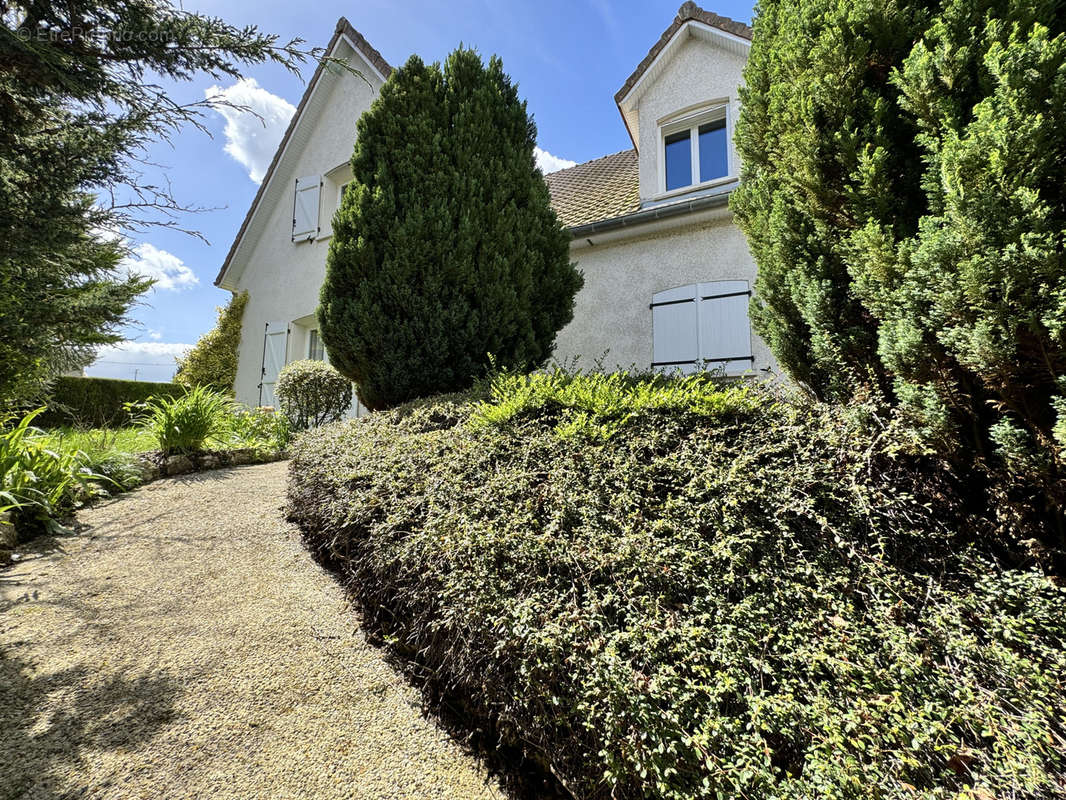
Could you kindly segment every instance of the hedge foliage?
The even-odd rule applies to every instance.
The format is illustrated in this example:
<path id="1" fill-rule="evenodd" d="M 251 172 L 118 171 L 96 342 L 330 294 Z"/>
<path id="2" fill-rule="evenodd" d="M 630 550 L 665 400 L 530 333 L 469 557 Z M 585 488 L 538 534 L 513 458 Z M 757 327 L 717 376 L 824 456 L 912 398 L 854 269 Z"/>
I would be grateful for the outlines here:
<path id="1" fill-rule="evenodd" d="M 152 397 L 170 397 L 184 394 L 186 390 L 176 383 L 163 383 L 87 377 L 63 377 L 57 378 L 53 386 L 52 398 L 46 411 L 34 423 L 43 427 L 57 427 L 67 425 L 104 428 L 118 428 L 131 424 L 133 414 L 124 406 L 128 403 L 140 404 Z"/>
<path id="2" fill-rule="evenodd" d="M 250 294 L 246 291 L 233 294 L 228 304 L 217 309 L 218 315 L 216 326 L 201 337 L 191 351 L 185 357 L 179 358 L 175 382 L 190 387 L 202 386 L 233 395 L 238 365 L 238 352 L 241 339 L 242 319 Z"/>
<path id="3" fill-rule="evenodd" d="M 1048 506 L 1038 524 L 1061 532 L 1066 526 L 1066 182 L 1061 177 L 1066 143 L 1066 10 L 1057 0 L 907 0 L 885 3 L 862 0 L 759 0 L 752 49 L 745 70 L 736 140 L 743 167 L 742 183 L 730 202 L 759 266 L 752 322 L 788 373 L 824 399 L 848 402 L 856 385 L 876 384 L 891 398 L 917 449 L 934 449 L 964 468 L 986 465 L 1022 480 L 1021 493 L 1044 495 L 1029 503 L 1029 511 Z"/>
<path id="4" fill-rule="evenodd" d="M 652 379 L 555 374 L 498 377 L 486 399 L 443 397 L 310 432 L 295 443 L 288 507 L 313 551 L 343 570 L 369 621 L 402 653 L 424 664 L 452 704 L 551 771 L 578 798 L 1036 798 L 1061 796 L 1066 774 L 1066 621 L 1063 590 L 1036 571 L 1003 568 L 980 541 L 968 541 L 951 524 L 950 508 L 929 507 L 920 471 L 877 456 L 868 409 L 837 410 L 774 398 L 761 389 L 719 388 L 705 378 Z"/>
<path id="5" fill-rule="evenodd" d="M 318 360 L 305 359 L 288 363 L 280 372 L 275 389 L 281 408 L 293 430 L 301 430 L 340 420 L 352 403 L 353 393 L 352 383 L 329 364 Z"/>

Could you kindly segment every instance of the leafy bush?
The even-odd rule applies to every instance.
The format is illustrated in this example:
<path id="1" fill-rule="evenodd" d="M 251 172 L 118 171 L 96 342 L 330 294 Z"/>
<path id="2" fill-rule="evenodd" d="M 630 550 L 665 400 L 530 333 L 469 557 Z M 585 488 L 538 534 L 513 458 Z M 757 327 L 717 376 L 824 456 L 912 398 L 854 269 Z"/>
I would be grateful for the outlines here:
<path id="1" fill-rule="evenodd" d="M 104 478 L 89 469 L 83 453 L 73 449 L 51 447 L 43 432 L 33 427 L 32 422 L 42 412 L 38 410 L 19 418 L 10 415 L 0 418 L 0 512 L 13 511 L 19 534 L 24 537 L 42 530 L 54 529 L 60 521 L 71 513 L 79 499 L 91 495 L 93 482 Z"/>
<path id="2" fill-rule="evenodd" d="M 746 384 L 720 387 L 712 373 L 702 373 L 683 381 L 657 374 L 642 375 L 624 372 L 583 374 L 556 367 L 548 372 L 531 373 L 501 372 L 488 381 L 489 399 L 477 407 L 472 417 L 472 423 L 497 424 L 529 417 L 551 417 L 557 419 L 556 432 L 563 436 L 580 436 L 606 440 L 620 432 L 634 416 L 653 411 L 668 411 L 723 418 L 752 411 L 759 399 Z"/>
<path id="3" fill-rule="evenodd" d="M 262 446 L 275 451 L 284 451 L 291 439 L 291 427 L 287 417 L 265 408 L 235 407 L 232 411 L 230 423 L 233 444 L 244 447 Z"/>
<path id="4" fill-rule="evenodd" d="M 143 472 L 137 456 L 155 449 L 158 445 L 152 434 L 140 428 L 92 429 L 66 427 L 46 431 L 41 440 L 50 447 L 77 451 L 81 453 L 87 468 L 104 479 L 99 488 L 101 494 L 133 489 L 143 483 Z"/>
<path id="5" fill-rule="evenodd" d="M 178 384 L 82 377 L 65 377 L 56 378 L 52 391 L 52 397 L 47 410 L 36 420 L 39 425 L 50 428 L 71 425 L 94 428 L 120 428 L 128 425 L 133 421 L 128 405 L 142 403 L 152 397 L 168 397 L 182 394 L 186 390 Z"/>
<path id="6" fill-rule="evenodd" d="M 187 387 L 203 386 L 232 395 L 236 378 L 242 321 L 249 296 L 247 291 L 233 294 L 228 304 L 223 308 L 218 308 L 218 318 L 215 328 L 202 336 L 191 351 L 183 358 L 179 359 L 175 382 Z"/>
<path id="7" fill-rule="evenodd" d="M 867 429 L 873 409 L 808 406 L 766 395 L 764 389 L 721 389 L 700 378 L 669 380 L 557 375 L 498 378 L 485 399 L 439 398 L 305 434 L 294 445 L 288 508 L 313 550 L 342 569 L 368 620 L 403 654 L 422 663 L 448 701 L 544 766 L 580 798 L 967 798 L 1059 796 L 1066 767 L 1066 623 L 1063 590 L 1033 570 L 1007 569 L 955 527 L 950 480 L 921 471 L 924 463 L 882 459 Z"/>
<path id="8" fill-rule="evenodd" d="M 498 57 L 485 64 L 474 50 L 459 48 L 441 64 L 426 65 L 415 56 L 389 76 L 370 109 L 359 118 L 352 162 L 353 179 L 334 218 L 318 315 L 322 337 L 332 363 L 357 385 L 361 401 L 374 411 L 422 396 L 468 388 L 489 369 L 489 352 L 505 367 L 540 367 L 551 355 L 556 333 L 572 318 L 574 298 L 583 281 L 570 259 L 569 238 L 552 211 L 547 186 L 534 161 L 536 127 Z"/>
<path id="9" fill-rule="evenodd" d="M 315 360 L 301 360 L 288 363 L 279 374 L 275 389 L 282 410 L 294 429 L 303 430 L 339 420 L 352 403 L 353 392 L 351 382 L 326 362 Z"/>
<path id="10" fill-rule="evenodd" d="M 209 440 L 224 437 L 230 427 L 230 413 L 232 401 L 224 395 L 204 387 L 195 387 L 184 394 L 176 396 L 152 398 L 140 405 L 139 424 L 153 435 L 158 443 L 159 449 L 168 454 L 201 450 Z"/>

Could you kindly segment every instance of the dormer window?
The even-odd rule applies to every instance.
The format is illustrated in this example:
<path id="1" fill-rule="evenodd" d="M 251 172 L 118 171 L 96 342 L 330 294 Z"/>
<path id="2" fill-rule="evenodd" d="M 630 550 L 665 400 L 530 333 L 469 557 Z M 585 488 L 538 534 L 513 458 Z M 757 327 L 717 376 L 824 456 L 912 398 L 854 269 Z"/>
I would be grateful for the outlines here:
<path id="1" fill-rule="evenodd" d="M 703 109 L 662 125 L 662 191 L 669 192 L 716 181 L 729 176 L 729 145 L 727 131 L 727 106 L 723 104 L 709 109 Z"/>

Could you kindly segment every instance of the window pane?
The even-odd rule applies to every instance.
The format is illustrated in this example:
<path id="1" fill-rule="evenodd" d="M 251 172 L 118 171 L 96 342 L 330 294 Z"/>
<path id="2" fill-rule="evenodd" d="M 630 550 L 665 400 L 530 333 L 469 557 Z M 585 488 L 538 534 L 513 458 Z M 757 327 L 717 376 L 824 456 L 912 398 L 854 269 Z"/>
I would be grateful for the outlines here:
<path id="1" fill-rule="evenodd" d="M 700 182 L 728 176 L 728 148 L 725 118 L 701 125 L 699 129 L 699 154 Z"/>
<path id="2" fill-rule="evenodd" d="M 309 359 L 316 360 L 325 361 L 325 355 L 324 346 L 320 338 L 317 330 L 310 331 L 309 352 Z"/>
<path id="3" fill-rule="evenodd" d="M 689 130 L 669 135 L 665 138 L 666 172 L 666 190 L 671 190 L 692 184 L 691 147 Z"/>

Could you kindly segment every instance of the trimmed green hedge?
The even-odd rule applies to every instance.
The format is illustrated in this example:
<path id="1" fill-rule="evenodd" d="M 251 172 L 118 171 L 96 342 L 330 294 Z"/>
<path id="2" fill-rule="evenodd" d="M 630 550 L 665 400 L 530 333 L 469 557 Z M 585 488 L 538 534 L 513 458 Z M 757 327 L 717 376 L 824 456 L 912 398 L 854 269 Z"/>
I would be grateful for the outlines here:
<path id="1" fill-rule="evenodd" d="M 123 427 L 131 422 L 130 414 L 124 409 L 124 404 L 143 402 L 150 397 L 173 396 L 184 394 L 187 389 L 175 383 L 163 383 L 87 377 L 64 377 L 55 380 L 52 399 L 47 410 L 36 420 L 36 424 L 43 427 L 55 427 L 65 425 L 114 428 Z"/>
<path id="2" fill-rule="evenodd" d="M 421 663 L 449 704 L 544 767 L 580 798 L 1036 798 L 1060 797 L 1066 770 L 1066 593 L 1036 571 L 1001 567 L 989 545 L 961 537 L 952 523 L 951 484 L 916 465 L 880 457 L 858 409 L 836 410 L 778 400 L 757 389 L 718 389 L 701 378 L 649 381 L 556 375 L 500 378 L 484 405 L 469 398 L 440 398 L 305 433 L 294 445 L 288 508 L 314 552 L 342 570 L 369 623 L 400 653 Z"/>

